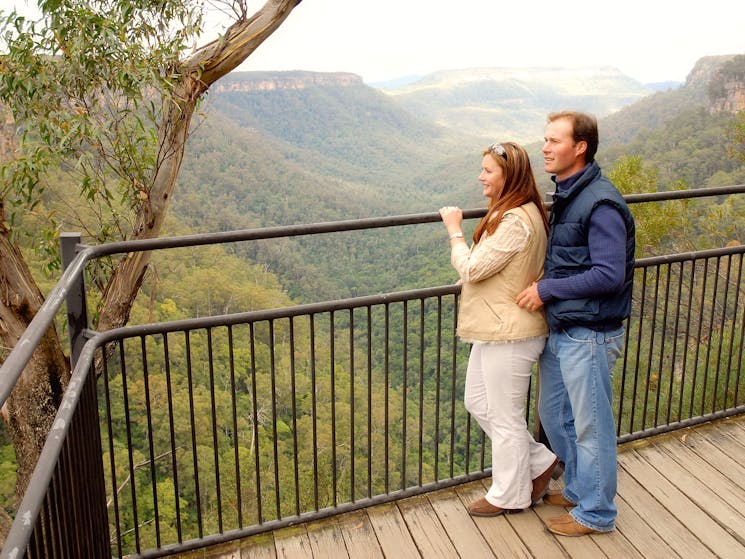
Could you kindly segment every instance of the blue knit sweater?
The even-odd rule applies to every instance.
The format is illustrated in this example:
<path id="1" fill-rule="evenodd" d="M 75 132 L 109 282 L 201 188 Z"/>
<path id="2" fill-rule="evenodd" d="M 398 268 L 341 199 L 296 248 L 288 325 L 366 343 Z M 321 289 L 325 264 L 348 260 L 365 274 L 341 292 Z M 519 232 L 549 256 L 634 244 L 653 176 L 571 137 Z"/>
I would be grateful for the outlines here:
<path id="1" fill-rule="evenodd" d="M 592 267 L 585 272 L 567 278 L 543 279 L 538 282 L 538 292 L 542 302 L 547 303 L 554 299 L 576 299 L 586 297 L 594 297 L 620 290 L 624 283 L 626 258 L 625 249 L 626 227 L 620 212 L 610 205 L 603 204 L 597 207 L 591 214 L 588 231 L 588 242 Z M 586 167 L 579 172 L 561 181 L 555 181 L 558 191 L 569 189 L 587 169 Z"/>

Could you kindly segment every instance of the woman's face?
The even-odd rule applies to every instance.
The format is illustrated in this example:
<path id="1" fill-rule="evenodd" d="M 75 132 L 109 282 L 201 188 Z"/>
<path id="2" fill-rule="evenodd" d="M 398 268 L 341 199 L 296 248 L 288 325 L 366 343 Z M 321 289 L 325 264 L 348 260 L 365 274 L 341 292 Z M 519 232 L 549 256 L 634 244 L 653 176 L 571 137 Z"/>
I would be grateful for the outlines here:
<path id="1" fill-rule="evenodd" d="M 482 164 L 482 170 L 479 176 L 479 181 L 481 182 L 484 196 L 495 200 L 500 196 L 505 184 L 505 179 L 502 167 L 497 163 L 491 154 L 488 154 L 483 157 Z"/>

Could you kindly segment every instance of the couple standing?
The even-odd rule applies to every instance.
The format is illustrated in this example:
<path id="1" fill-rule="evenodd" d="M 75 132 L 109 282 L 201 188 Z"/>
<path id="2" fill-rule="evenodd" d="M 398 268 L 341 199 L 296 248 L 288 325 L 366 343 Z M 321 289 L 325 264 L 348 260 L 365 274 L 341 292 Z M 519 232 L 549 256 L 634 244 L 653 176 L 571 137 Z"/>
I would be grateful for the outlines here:
<path id="1" fill-rule="evenodd" d="M 485 496 L 467 507 L 471 515 L 490 516 L 518 512 L 538 502 L 571 508 L 571 512 L 548 520 L 547 527 L 553 533 L 570 536 L 612 531 L 616 517 L 616 433 L 612 405 L 611 373 L 616 359 L 621 354 L 624 335 L 623 321 L 630 313 L 634 250 L 634 220 L 620 193 L 602 173 L 594 159 L 599 139 L 596 118 L 583 113 L 568 111 L 549 114 L 543 149 L 544 167 L 556 185 L 550 219 L 546 214 L 525 149 L 513 142 L 495 143 L 483 152 L 482 171 L 478 178 L 489 201 L 488 212 L 475 229 L 471 249 L 463 238 L 461 209 L 447 206 L 439 210 L 450 237 L 452 264 L 460 276 L 462 288 L 457 335 L 472 344 L 465 381 L 465 407 L 492 441 L 492 485 Z M 534 440 L 527 428 L 524 411 L 533 364 L 539 362 L 539 416 L 552 450 Z M 560 476 L 563 463 L 565 482 L 564 491 L 548 490 L 550 478 Z"/>

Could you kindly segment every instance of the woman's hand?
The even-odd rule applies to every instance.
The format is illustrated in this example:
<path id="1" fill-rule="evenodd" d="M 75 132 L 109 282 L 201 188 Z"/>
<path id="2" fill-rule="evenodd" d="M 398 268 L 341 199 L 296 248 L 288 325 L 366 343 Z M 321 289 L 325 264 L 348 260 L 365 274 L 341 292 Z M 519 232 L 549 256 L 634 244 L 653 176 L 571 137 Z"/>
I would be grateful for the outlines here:
<path id="1" fill-rule="evenodd" d="M 446 227 L 449 235 L 461 232 L 463 216 L 462 211 L 459 207 L 451 206 L 447 206 L 440 209 L 439 212 Z"/>

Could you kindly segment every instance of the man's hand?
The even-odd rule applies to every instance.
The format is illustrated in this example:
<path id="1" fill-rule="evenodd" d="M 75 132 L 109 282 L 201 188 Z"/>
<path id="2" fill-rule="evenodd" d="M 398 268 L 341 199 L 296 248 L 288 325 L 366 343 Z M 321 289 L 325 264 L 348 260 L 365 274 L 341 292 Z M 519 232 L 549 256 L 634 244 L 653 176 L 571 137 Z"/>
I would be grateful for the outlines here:
<path id="1" fill-rule="evenodd" d="M 516 297 L 516 304 L 522 308 L 526 308 L 531 311 L 535 311 L 539 309 L 544 305 L 538 293 L 537 283 L 534 281 Z"/>

